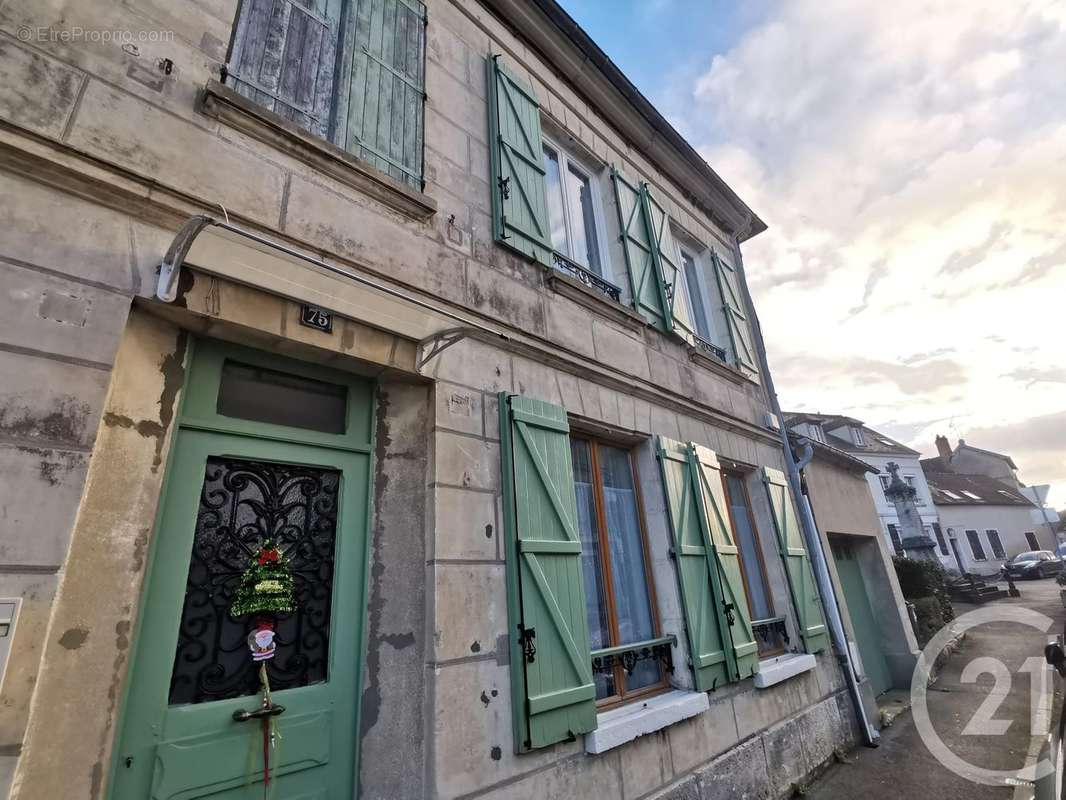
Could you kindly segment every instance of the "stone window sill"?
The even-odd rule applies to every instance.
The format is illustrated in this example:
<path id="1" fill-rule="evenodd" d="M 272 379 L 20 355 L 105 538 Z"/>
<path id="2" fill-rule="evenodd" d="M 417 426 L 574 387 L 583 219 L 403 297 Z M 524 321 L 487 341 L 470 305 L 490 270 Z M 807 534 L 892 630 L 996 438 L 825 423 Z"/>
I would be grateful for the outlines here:
<path id="1" fill-rule="evenodd" d="M 764 689 L 816 668 L 816 658 L 810 654 L 787 654 L 759 662 L 759 670 L 754 677 L 755 688 Z"/>
<path id="2" fill-rule="evenodd" d="M 687 344 L 687 349 L 690 361 L 734 383 L 740 384 L 746 381 L 755 382 L 750 378 L 734 367 L 705 354 L 701 349 L 691 344 Z"/>
<path id="3" fill-rule="evenodd" d="M 676 690 L 664 694 L 602 713 L 598 717 L 596 730 L 585 735 L 585 751 L 590 754 L 602 753 L 645 735 L 659 730 L 709 710 L 709 701 L 706 693 Z"/>
<path id="4" fill-rule="evenodd" d="M 377 170 L 346 151 L 299 128 L 290 121 L 261 107 L 218 81 L 210 80 L 200 94 L 197 107 L 200 112 L 274 148 L 343 183 L 366 194 L 375 200 L 412 219 L 423 221 L 431 217 L 437 210 L 436 202 L 430 197 Z"/>
<path id="5" fill-rule="evenodd" d="M 612 320 L 620 323 L 638 332 L 648 325 L 645 319 L 637 313 L 591 288 L 551 267 L 544 267 L 548 286 L 554 291 L 583 306 Z"/>

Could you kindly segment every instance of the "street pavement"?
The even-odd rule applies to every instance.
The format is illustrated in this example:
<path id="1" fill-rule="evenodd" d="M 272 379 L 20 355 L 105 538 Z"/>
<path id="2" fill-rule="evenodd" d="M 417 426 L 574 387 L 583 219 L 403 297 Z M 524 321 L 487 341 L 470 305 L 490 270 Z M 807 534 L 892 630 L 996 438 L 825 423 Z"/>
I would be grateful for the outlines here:
<path id="1" fill-rule="evenodd" d="M 1011 622 L 991 622 L 969 630 L 961 648 L 953 654 L 928 692 L 929 717 L 940 738 L 952 752 L 977 767 L 1011 771 L 1035 760 L 1031 754 L 1035 741 L 1030 732 L 1030 683 L 1035 673 L 1021 670 L 1029 658 L 1043 659 L 1043 648 L 1049 636 L 1062 632 L 1066 614 L 1054 579 L 1018 582 L 1022 597 L 995 601 L 980 607 L 955 604 L 957 617 L 975 608 L 1023 606 L 1040 612 L 1055 620 L 1047 633 Z M 1003 785 L 995 786 L 979 785 L 950 771 L 935 758 L 918 733 L 911 710 L 899 715 L 890 727 L 884 728 L 878 749 L 859 747 L 848 754 L 848 762 L 834 765 L 810 786 L 806 796 L 815 800 L 903 798 L 935 798 L 939 800 L 1021 800 L 1032 795 L 1031 790 Z M 991 673 L 962 682 L 965 666 L 980 657 L 1000 660 L 1010 673 L 1010 686 L 1001 674 L 999 686 Z M 979 711 L 991 710 L 991 719 L 1010 723 L 1001 735 L 963 733 Z M 1000 705 L 980 709 L 990 695 L 995 695 Z"/>

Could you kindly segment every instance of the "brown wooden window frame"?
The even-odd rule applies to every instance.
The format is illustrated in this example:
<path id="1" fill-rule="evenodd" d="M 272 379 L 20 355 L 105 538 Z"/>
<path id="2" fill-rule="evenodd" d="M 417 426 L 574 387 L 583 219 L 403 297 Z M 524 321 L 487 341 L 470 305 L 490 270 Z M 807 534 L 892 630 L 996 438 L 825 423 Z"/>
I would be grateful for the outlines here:
<path id="1" fill-rule="evenodd" d="M 599 549 L 599 566 L 604 587 L 604 600 L 606 607 L 609 639 L 605 647 L 614 647 L 634 643 L 621 641 L 616 604 L 604 499 L 604 489 L 599 458 L 599 447 L 603 445 L 625 451 L 630 465 L 645 568 L 645 574 L 655 638 L 661 636 L 662 632 L 648 540 L 645 512 L 633 448 L 611 440 L 602 440 L 578 431 L 571 431 L 570 438 L 588 444 Z M 665 692 L 670 688 L 668 672 L 660 666 L 661 677 L 659 682 L 630 691 L 626 689 L 625 670 L 619 662 L 613 665 L 615 694 L 596 701 L 597 710 L 602 711 Z"/>
<path id="2" fill-rule="evenodd" d="M 732 477 L 737 480 L 743 493 L 743 498 L 750 528 L 755 540 L 755 548 L 759 564 L 759 569 L 765 595 L 770 605 L 771 619 L 775 619 L 776 606 L 766 567 L 762 538 L 756 520 L 747 481 L 748 474 L 740 470 L 724 468 L 720 472 L 730 525 L 734 539 L 738 546 L 739 562 L 745 590 L 745 597 L 748 604 L 749 616 L 754 626 L 765 620 L 756 619 L 754 610 L 751 603 L 751 579 L 749 575 L 749 568 L 745 561 L 743 548 L 739 546 L 739 530 L 734 513 L 728 478 Z M 761 659 L 770 658 L 784 653 L 786 649 L 783 641 L 776 647 L 764 648 L 761 637 L 755 636 L 759 646 L 758 652 Z"/>

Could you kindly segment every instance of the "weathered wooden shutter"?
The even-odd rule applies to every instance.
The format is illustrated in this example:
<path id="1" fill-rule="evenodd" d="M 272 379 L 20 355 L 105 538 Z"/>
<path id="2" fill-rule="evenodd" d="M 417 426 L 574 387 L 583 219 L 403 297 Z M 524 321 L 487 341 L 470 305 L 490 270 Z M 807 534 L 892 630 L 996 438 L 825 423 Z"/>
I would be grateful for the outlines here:
<path id="1" fill-rule="evenodd" d="M 552 266 L 552 248 L 547 207 L 544 159 L 539 104 L 533 89 L 502 64 L 498 55 L 487 58 L 488 102 L 493 230 L 496 241 L 546 266 Z"/>
<path id="2" fill-rule="evenodd" d="M 635 309 L 658 329 L 666 332 L 672 330 L 672 318 L 660 274 L 658 244 L 650 223 L 646 206 L 644 185 L 631 183 L 618 169 L 611 169 L 621 233 L 621 240 L 630 281 L 632 301 Z"/>
<path id="3" fill-rule="evenodd" d="M 335 143 L 388 175 L 419 190 L 423 187 L 423 155 L 425 79 L 426 8 L 422 0 L 352 0 L 346 29 L 335 115 Z"/>
<path id="4" fill-rule="evenodd" d="M 828 634 L 809 558 L 786 477 L 781 471 L 764 467 L 764 482 L 766 486 L 781 556 L 786 572 L 797 617 L 797 623 L 807 653 L 816 653 L 825 648 L 828 642 Z"/>
<path id="5" fill-rule="evenodd" d="M 515 740 L 517 752 L 545 746 L 596 729 L 595 688 L 592 671 L 568 422 L 565 410 L 552 404 L 502 393 L 500 397 L 501 421 L 502 481 L 508 533 L 507 555 Z"/>
<path id="6" fill-rule="evenodd" d="M 731 265 L 724 261 L 712 249 L 712 260 L 720 293 L 723 301 L 723 312 L 727 326 L 736 366 L 752 373 L 757 373 L 755 350 L 752 343 L 752 336 L 739 283 L 740 277 Z"/>
<path id="7" fill-rule="evenodd" d="M 738 554 L 728 516 L 724 510 L 724 495 L 715 454 L 706 448 L 659 436 L 658 451 L 670 523 L 674 539 L 673 552 L 680 585 L 695 683 L 699 691 L 710 691 L 723 684 L 750 676 L 758 668 L 757 646 L 752 632 Z"/>
<path id="8" fill-rule="evenodd" d="M 679 251 L 673 237 L 668 215 L 665 209 L 657 200 L 647 184 L 642 184 L 642 199 L 651 233 L 652 243 L 652 256 L 662 281 L 662 291 L 673 330 L 685 338 L 691 339 L 695 331 L 684 285 L 685 279 L 679 260 Z"/>
<path id="9" fill-rule="evenodd" d="M 701 501 L 715 560 L 711 569 L 717 569 L 720 581 L 721 606 L 728 625 L 729 639 L 732 648 L 730 665 L 734 675 L 740 680 L 751 675 L 758 670 L 758 645 L 753 633 L 739 552 L 727 507 L 719 462 L 714 451 L 699 445 L 690 445 L 690 458 L 698 478 Z"/>
<path id="10" fill-rule="evenodd" d="M 280 115 L 320 137 L 328 138 L 333 96 L 337 46 L 340 34 L 343 0 L 244 0 L 240 6 L 226 80 L 235 90 L 263 107 Z"/>

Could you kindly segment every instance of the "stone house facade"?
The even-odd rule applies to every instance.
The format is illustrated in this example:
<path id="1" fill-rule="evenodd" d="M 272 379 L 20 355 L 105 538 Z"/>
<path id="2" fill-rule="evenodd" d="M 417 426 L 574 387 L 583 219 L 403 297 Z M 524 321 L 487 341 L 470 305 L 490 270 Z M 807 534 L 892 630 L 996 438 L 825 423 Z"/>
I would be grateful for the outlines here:
<path id="1" fill-rule="evenodd" d="M 264 772 L 250 749 L 258 683 L 228 601 L 249 557 L 275 537 L 294 566 L 298 610 L 277 620 L 278 653 L 271 667 L 282 742 L 273 771 L 281 796 L 466 797 L 783 795 L 858 736 L 843 673 L 831 649 L 796 522 L 758 355 L 759 331 L 744 280 L 741 244 L 765 227 L 552 0 L 409 0 L 37 2 L 13 0 L 0 6 L 0 375 L 0 592 L 11 612 L 0 699 L 0 791 L 14 797 L 231 796 Z"/>

